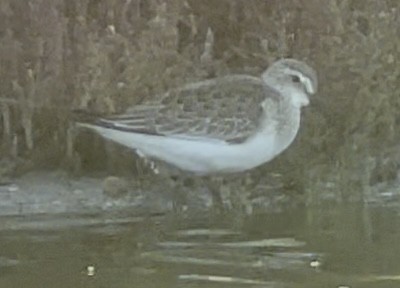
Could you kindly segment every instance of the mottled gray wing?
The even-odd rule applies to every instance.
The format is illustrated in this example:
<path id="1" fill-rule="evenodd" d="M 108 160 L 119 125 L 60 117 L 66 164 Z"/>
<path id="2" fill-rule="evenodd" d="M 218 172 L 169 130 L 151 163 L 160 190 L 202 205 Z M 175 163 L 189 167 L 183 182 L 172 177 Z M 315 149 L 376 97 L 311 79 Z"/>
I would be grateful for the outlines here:
<path id="1" fill-rule="evenodd" d="M 123 114 L 99 120 L 96 124 L 110 128 L 138 133 L 187 138 L 203 138 L 219 140 L 230 142 L 241 142 L 253 135 L 263 118 L 264 113 L 261 104 L 266 99 L 270 100 L 272 104 L 279 99 L 279 94 L 274 90 L 264 85 L 260 78 L 242 75 L 235 75 L 191 84 L 179 89 L 172 90 L 153 101 L 146 101 L 129 109 Z"/>

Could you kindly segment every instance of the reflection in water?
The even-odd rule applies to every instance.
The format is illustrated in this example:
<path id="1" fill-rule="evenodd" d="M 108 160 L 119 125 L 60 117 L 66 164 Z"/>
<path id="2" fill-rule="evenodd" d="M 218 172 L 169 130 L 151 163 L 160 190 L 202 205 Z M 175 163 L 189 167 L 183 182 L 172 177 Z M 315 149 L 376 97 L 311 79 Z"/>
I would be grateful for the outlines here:
<path id="1" fill-rule="evenodd" d="M 323 208 L 292 211 L 280 214 L 259 215 L 239 220 L 229 216 L 214 218 L 179 219 L 171 216 L 147 218 L 111 217 L 102 216 L 73 218 L 64 216 L 60 219 L 45 217 L 38 219 L 1 219 L 2 225 L 0 244 L 0 287 L 173 287 L 341 287 L 395 287 L 399 286 L 400 240 L 397 211 L 381 208 L 368 209 L 352 206 L 328 206 Z M 11 223 L 19 223 L 23 229 L 11 229 Z M 39 223 L 37 230 L 27 223 Z"/>

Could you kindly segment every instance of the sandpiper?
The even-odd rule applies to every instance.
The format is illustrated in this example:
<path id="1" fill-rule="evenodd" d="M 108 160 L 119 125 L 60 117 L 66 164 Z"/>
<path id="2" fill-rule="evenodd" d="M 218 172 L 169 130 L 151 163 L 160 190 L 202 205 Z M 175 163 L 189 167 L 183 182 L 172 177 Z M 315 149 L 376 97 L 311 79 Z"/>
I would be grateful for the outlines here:
<path id="1" fill-rule="evenodd" d="M 303 62 L 295 59 L 282 59 L 275 62 L 258 77 L 246 75 L 231 75 L 190 84 L 170 91 L 130 108 L 122 114 L 95 120 L 89 123 L 79 123 L 79 125 L 94 130 L 104 137 L 135 150 L 138 154 L 147 158 L 161 160 L 182 170 L 199 175 L 212 175 L 245 171 L 261 165 L 271 160 L 287 148 L 293 141 L 299 129 L 300 124 L 301 108 L 309 104 L 309 96 L 317 92 L 317 78 L 315 70 Z"/>

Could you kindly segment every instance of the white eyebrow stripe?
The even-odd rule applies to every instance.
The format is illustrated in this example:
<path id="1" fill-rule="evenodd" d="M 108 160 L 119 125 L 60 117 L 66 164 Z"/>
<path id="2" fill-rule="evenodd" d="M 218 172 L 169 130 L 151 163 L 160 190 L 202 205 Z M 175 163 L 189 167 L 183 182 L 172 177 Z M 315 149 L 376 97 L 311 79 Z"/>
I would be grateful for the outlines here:
<path id="1" fill-rule="evenodd" d="M 305 87 L 307 92 L 311 94 L 313 94 L 316 92 L 314 88 L 313 87 L 311 80 L 303 74 L 295 70 L 289 69 L 288 68 L 289 73 L 290 73 L 299 77 L 301 82 L 302 82 Z"/>

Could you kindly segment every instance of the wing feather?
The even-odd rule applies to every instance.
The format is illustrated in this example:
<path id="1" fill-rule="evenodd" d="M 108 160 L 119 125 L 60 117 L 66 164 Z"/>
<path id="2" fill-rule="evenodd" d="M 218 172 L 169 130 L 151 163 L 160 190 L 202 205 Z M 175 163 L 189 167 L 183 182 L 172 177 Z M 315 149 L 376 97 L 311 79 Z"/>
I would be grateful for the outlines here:
<path id="1" fill-rule="evenodd" d="M 152 101 L 148 101 L 130 108 L 125 113 L 101 119 L 96 124 L 110 128 L 138 133 L 194 139 L 194 138 L 226 141 L 227 142 L 242 142 L 253 135 L 266 115 L 262 105 L 265 100 L 271 101 L 272 105 L 279 101 L 279 93 L 266 85 L 259 78 L 243 75 L 235 75 L 191 84 L 179 89 L 172 90 Z"/>

